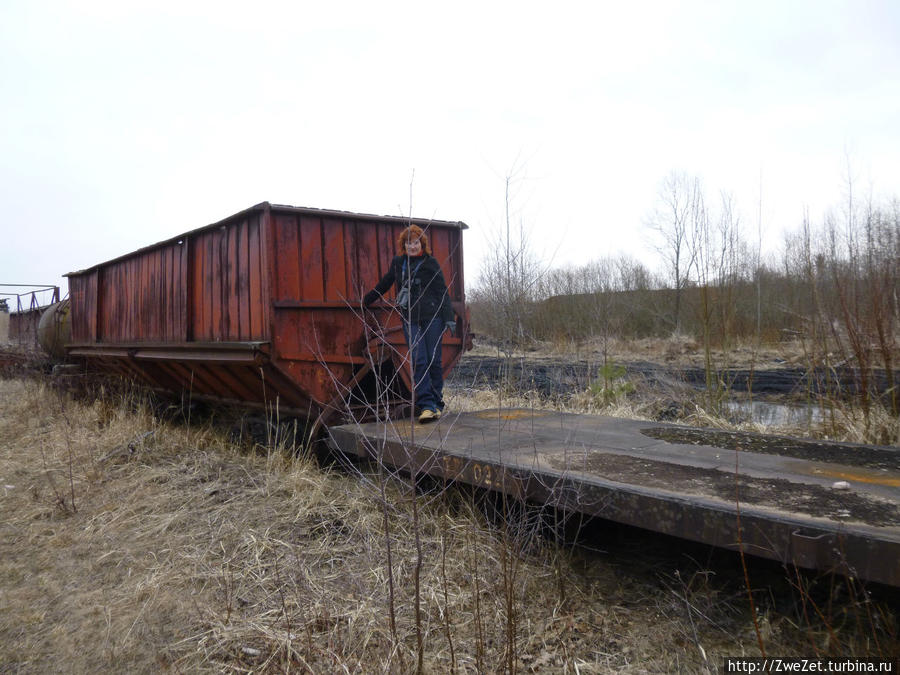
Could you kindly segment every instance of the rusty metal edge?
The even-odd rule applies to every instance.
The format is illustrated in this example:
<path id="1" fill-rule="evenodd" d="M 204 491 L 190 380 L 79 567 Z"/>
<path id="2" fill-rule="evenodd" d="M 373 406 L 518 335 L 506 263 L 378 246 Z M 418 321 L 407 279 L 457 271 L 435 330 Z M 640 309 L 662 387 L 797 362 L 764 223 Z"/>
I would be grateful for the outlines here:
<path id="1" fill-rule="evenodd" d="M 207 361 L 223 361 L 246 360 L 254 362 L 269 358 L 270 352 L 269 343 L 262 341 L 248 342 L 185 342 L 165 343 L 143 342 L 119 343 L 78 343 L 67 345 L 67 351 L 70 356 L 85 357 L 111 356 L 120 358 L 125 357 L 144 359 L 173 359 Z"/>

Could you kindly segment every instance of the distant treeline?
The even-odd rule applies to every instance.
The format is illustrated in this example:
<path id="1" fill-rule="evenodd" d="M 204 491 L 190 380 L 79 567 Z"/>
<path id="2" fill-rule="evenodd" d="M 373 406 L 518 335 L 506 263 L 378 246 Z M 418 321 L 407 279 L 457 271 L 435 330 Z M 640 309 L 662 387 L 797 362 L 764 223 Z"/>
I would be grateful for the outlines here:
<path id="1" fill-rule="evenodd" d="M 851 268 L 818 260 L 810 268 L 798 267 L 792 275 L 763 266 L 749 278 L 736 278 L 727 283 L 704 288 L 690 283 L 678 292 L 648 273 L 637 278 L 642 282 L 631 288 L 556 293 L 573 284 L 553 283 L 583 274 L 592 268 L 551 270 L 534 298 L 524 298 L 513 313 L 500 310 L 490 296 L 479 289 L 472 293 L 471 303 L 473 330 L 495 341 L 509 340 L 511 319 L 521 323 L 522 331 L 511 331 L 529 341 L 584 341 L 606 336 L 629 339 L 670 336 L 679 333 L 701 339 L 706 329 L 714 347 L 726 347 L 735 340 L 759 337 L 763 343 L 800 337 L 809 333 L 812 326 L 823 318 L 838 331 L 844 319 L 851 320 L 855 327 L 864 328 L 867 323 L 873 323 L 867 339 L 878 341 L 877 317 L 881 317 L 884 330 L 896 333 L 898 314 L 897 268 L 893 260 L 891 266 L 858 274 Z M 673 312 L 680 294 L 680 306 L 678 318 Z"/>
<path id="2" fill-rule="evenodd" d="M 669 288 L 655 288 L 554 295 L 534 303 L 527 315 L 528 333 L 536 339 L 544 341 L 583 341 L 605 336 L 625 338 L 667 337 L 677 332 L 696 337 L 703 335 L 703 307 L 705 301 L 719 307 L 729 307 L 731 311 L 715 313 L 711 320 L 710 332 L 714 345 L 721 346 L 729 340 L 756 335 L 758 306 L 763 341 L 773 341 L 802 330 L 804 322 L 797 309 L 802 306 L 802 290 L 767 279 L 761 288 L 750 282 L 740 281 L 728 289 L 691 287 L 682 288 L 680 326 L 676 326 L 672 310 L 675 304 L 676 290 Z M 482 324 L 493 337 L 492 314 L 481 302 L 472 305 L 476 331 Z"/>

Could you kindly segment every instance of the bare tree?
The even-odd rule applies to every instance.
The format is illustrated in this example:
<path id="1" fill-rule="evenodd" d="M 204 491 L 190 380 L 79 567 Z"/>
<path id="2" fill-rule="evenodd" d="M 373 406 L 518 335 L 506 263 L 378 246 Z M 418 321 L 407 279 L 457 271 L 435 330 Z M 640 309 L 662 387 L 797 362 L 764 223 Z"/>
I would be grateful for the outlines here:
<path id="1" fill-rule="evenodd" d="M 701 219 L 704 208 L 700 178 L 688 176 L 685 172 L 673 170 L 663 179 L 658 190 L 656 207 L 646 219 L 644 224 L 656 236 L 656 249 L 662 258 L 675 293 L 672 321 L 676 333 L 681 331 L 683 290 L 688 283 L 696 261 L 696 248 L 694 244 L 696 222 Z"/>
<path id="2" fill-rule="evenodd" d="M 483 303 L 489 309 L 484 315 L 484 320 L 491 324 L 483 327 L 491 334 L 498 338 L 507 357 L 511 356 L 513 349 L 523 344 L 533 337 L 530 333 L 527 319 L 530 314 L 539 284 L 546 270 L 545 266 L 535 253 L 530 241 L 528 231 L 520 218 L 514 225 L 511 211 L 513 198 L 511 191 L 521 179 L 521 168 L 514 168 L 505 178 L 504 204 L 505 208 L 504 223 L 496 232 L 478 278 L 477 286 L 472 295 L 474 301 Z"/>
<path id="3" fill-rule="evenodd" d="M 734 199 L 729 193 L 722 192 L 718 213 L 710 213 L 702 205 L 692 211 L 691 231 L 695 236 L 695 247 L 697 282 L 700 298 L 700 318 L 704 349 L 707 392 L 711 409 L 717 410 L 727 385 L 721 381 L 719 364 L 713 363 L 712 350 L 714 343 L 718 342 L 726 353 L 733 335 L 736 308 L 735 295 L 742 269 L 740 261 L 747 258 L 746 246 L 740 235 L 739 220 Z"/>

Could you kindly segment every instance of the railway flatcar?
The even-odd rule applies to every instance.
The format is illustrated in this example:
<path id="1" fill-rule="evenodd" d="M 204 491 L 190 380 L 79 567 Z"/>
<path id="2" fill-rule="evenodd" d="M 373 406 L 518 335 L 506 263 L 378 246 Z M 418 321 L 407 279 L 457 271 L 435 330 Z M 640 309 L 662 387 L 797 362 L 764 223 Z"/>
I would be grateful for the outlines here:
<path id="1" fill-rule="evenodd" d="M 443 334 L 443 369 L 446 374 L 471 345 L 465 301 L 462 235 L 467 226 L 460 222 L 381 216 L 278 205 L 263 202 L 217 222 L 69 275 L 71 336 L 67 354 L 99 368 L 134 378 L 152 387 L 246 405 L 279 406 L 280 411 L 323 422 L 354 406 L 362 416 L 373 413 L 373 392 L 379 392 L 380 405 L 402 405 L 411 387 L 409 360 L 400 317 L 388 301 L 363 310 L 361 298 L 388 269 L 400 231 L 413 224 L 426 230 L 445 278 L 457 320 L 455 335 Z"/>

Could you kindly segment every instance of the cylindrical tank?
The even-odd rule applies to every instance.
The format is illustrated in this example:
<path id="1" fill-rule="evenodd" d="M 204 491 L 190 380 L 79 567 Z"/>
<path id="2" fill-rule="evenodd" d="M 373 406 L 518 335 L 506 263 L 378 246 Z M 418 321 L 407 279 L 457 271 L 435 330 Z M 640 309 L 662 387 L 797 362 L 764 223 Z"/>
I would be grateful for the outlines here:
<path id="1" fill-rule="evenodd" d="M 69 298 L 48 307 L 41 316 L 38 326 L 38 341 L 42 349 L 51 356 L 62 359 L 66 356 L 65 346 L 71 342 L 71 326 L 69 318 L 69 310 L 70 306 Z"/>

